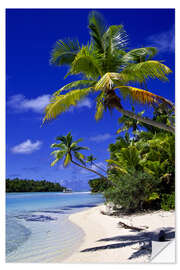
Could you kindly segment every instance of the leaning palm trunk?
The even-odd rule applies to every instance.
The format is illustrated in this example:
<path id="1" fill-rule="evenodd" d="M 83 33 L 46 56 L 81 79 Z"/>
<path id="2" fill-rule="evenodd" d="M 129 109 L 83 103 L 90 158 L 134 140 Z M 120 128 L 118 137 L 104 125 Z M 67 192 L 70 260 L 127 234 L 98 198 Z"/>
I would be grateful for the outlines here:
<path id="1" fill-rule="evenodd" d="M 123 114 L 129 117 L 144 123 L 158 128 L 162 129 L 166 131 L 168 131 L 174 134 L 175 132 L 175 128 L 156 121 L 150 120 L 152 119 L 147 118 L 137 115 L 130 111 L 125 110 L 119 106 L 116 106 L 116 109 Z"/>
<path id="2" fill-rule="evenodd" d="M 82 168 L 87 170 L 96 174 L 107 181 L 112 184 L 112 186 L 118 187 L 117 186 L 117 185 L 108 179 L 108 178 L 101 174 L 96 171 L 95 171 L 92 169 L 90 169 L 84 166 L 79 164 L 79 163 L 76 162 L 71 159 L 71 162 L 76 165 Z"/>
<path id="3" fill-rule="evenodd" d="M 107 177 L 106 177 L 100 173 L 92 169 L 91 169 L 79 164 L 79 163 L 76 162 L 71 159 L 71 162 L 76 165 L 91 172 L 96 174 L 102 178 L 106 179 L 107 181 Z"/>
<path id="4" fill-rule="evenodd" d="M 107 173 L 107 171 L 97 165 L 93 162 L 91 163 L 97 168 L 101 170 L 106 173 Z"/>
<path id="5" fill-rule="evenodd" d="M 175 128 L 171 126 L 168 126 L 164 124 L 150 119 L 136 114 L 130 111 L 124 110 L 121 104 L 120 99 L 115 93 L 115 92 L 111 90 L 107 90 L 106 99 L 104 103 L 106 107 L 110 108 L 110 109 L 114 108 L 118 110 L 118 111 L 124 115 L 134 119 L 142 122 L 149 125 L 162 129 L 166 131 L 168 131 L 174 134 L 175 132 Z"/>

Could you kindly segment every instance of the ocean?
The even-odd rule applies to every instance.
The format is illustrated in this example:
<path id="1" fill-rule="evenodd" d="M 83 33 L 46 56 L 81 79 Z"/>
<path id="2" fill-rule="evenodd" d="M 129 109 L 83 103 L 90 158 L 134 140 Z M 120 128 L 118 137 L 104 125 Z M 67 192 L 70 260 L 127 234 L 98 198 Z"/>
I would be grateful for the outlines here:
<path id="1" fill-rule="evenodd" d="M 60 262 L 74 251 L 81 243 L 84 235 L 83 231 L 78 227 L 70 222 L 68 219 L 69 214 L 84 210 L 104 202 L 104 200 L 101 194 L 92 194 L 89 192 L 75 192 L 71 193 L 51 192 L 41 192 L 37 193 L 6 193 L 6 262 L 47 263 Z"/>

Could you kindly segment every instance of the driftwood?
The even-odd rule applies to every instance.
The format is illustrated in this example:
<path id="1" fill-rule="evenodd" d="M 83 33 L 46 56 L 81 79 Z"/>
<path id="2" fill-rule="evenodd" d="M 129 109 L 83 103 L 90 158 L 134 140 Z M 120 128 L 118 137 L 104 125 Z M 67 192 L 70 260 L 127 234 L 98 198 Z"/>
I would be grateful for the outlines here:
<path id="1" fill-rule="evenodd" d="M 104 215 L 110 216 L 114 216 L 114 213 L 110 212 L 106 212 L 102 210 L 99 212 Z"/>
<path id="2" fill-rule="evenodd" d="M 119 223 L 118 221 L 118 225 L 119 225 L 124 228 L 126 229 L 130 229 L 138 231 L 141 231 L 146 229 L 149 227 L 146 226 L 142 228 L 140 228 L 128 225 L 120 221 Z"/>

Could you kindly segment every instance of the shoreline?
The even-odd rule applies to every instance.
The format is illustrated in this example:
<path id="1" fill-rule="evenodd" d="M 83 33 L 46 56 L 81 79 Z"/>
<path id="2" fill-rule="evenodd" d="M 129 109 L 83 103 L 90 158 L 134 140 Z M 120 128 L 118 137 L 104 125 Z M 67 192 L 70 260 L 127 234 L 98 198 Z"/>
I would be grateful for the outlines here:
<path id="1" fill-rule="evenodd" d="M 80 245 L 72 254 L 64 259 L 61 263 L 146 263 L 150 262 L 151 250 L 150 242 L 157 236 L 157 232 L 162 228 L 167 232 L 168 240 L 173 239 L 175 228 L 175 211 L 166 211 L 160 210 L 148 213 L 128 215 L 124 215 L 119 217 L 103 215 L 101 211 L 106 211 L 106 207 L 103 203 L 95 207 L 69 215 L 68 220 L 83 230 L 84 236 Z M 123 228 L 118 225 L 120 221 L 129 225 L 142 228 L 144 226 L 149 227 L 140 232 Z"/>

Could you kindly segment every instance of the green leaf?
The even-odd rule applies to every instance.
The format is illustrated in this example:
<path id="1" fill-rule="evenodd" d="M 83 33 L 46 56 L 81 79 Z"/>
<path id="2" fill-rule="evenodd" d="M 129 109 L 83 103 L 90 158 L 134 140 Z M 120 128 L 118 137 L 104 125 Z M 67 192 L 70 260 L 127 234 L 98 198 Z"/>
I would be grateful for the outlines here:
<path id="1" fill-rule="evenodd" d="M 82 153 L 78 152 L 76 152 L 75 150 L 74 155 L 78 161 L 79 161 L 84 165 L 85 165 L 85 161 L 82 159 L 85 159 L 85 157 Z"/>
<path id="2" fill-rule="evenodd" d="M 43 123 L 47 120 L 55 119 L 57 116 L 66 111 L 72 106 L 74 106 L 87 95 L 91 92 L 91 88 L 85 88 L 87 89 L 74 90 L 64 95 L 55 96 L 51 99 L 50 104 L 47 105 L 45 111 L 45 116 L 43 120 Z"/>
<path id="3" fill-rule="evenodd" d="M 137 82 L 144 82 L 146 78 L 147 79 L 149 78 L 154 79 L 159 79 L 165 81 L 166 81 L 169 79 L 165 76 L 172 72 L 170 68 L 163 64 L 158 61 L 152 60 L 148 60 L 148 61 L 137 63 L 138 64 L 134 63 L 129 65 L 124 69 L 122 73 L 129 74 L 127 75 L 135 74 L 136 78 L 137 78 Z"/>
<path id="4" fill-rule="evenodd" d="M 148 201 L 150 201 L 154 200 L 159 199 L 159 194 L 155 192 L 153 192 L 148 199 Z"/>
<path id="5" fill-rule="evenodd" d="M 53 94 L 53 96 L 55 96 L 60 95 L 62 91 L 69 90 L 78 89 L 76 88 L 81 89 L 83 89 L 91 86 L 93 87 L 96 83 L 96 81 L 90 80 L 80 80 L 76 81 L 69 83 L 66 85 L 62 87 Z"/>
<path id="6" fill-rule="evenodd" d="M 71 158 L 69 154 L 67 153 L 64 161 L 63 166 L 66 168 L 71 161 Z"/>
<path id="7" fill-rule="evenodd" d="M 105 50 L 106 55 L 114 52 L 114 50 L 123 50 L 126 48 L 127 44 L 127 34 L 125 30 L 124 29 L 123 25 L 111 25 L 105 33 L 104 32 L 103 38 Z"/>
<path id="8" fill-rule="evenodd" d="M 92 11 L 89 15 L 89 23 L 88 28 L 89 26 L 91 38 L 95 49 L 102 53 L 104 52 L 104 46 L 102 38 L 104 33 L 105 33 L 106 29 L 106 27 L 105 22 L 103 17 L 100 13 L 96 11 Z"/>
<path id="9" fill-rule="evenodd" d="M 89 80 L 89 78 L 96 79 L 100 76 L 102 76 L 102 70 L 101 72 L 102 62 L 101 55 L 98 54 L 97 51 L 92 50 L 91 46 L 83 46 L 79 52 L 76 56 L 72 64 L 71 71 L 72 74 L 79 74 L 81 73 L 85 75 Z"/>
<path id="10" fill-rule="evenodd" d="M 60 159 L 56 159 L 51 163 L 51 167 L 55 165 L 59 160 Z"/>
<path id="11" fill-rule="evenodd" d="M 51 56 L 50 63 L 60 66 L 63 65 L 71 65 L 71 64 L 73 61 L 80 48 L 77 40 L 72 40 L 69 39 L 65 40 L 58 40 L 55 45 L 52 51 Z"/>
<path id="12" fill-rule="evenodd" d="M 134 49 L 126 53 L 122 58 L 125 62 L 137 62 L 135 63 L 141 62 L 143 61 L 152 59 L 157 53 L 157 49 L 154 47 L 143 47 L 145 48 L 140 48 Z"/>

